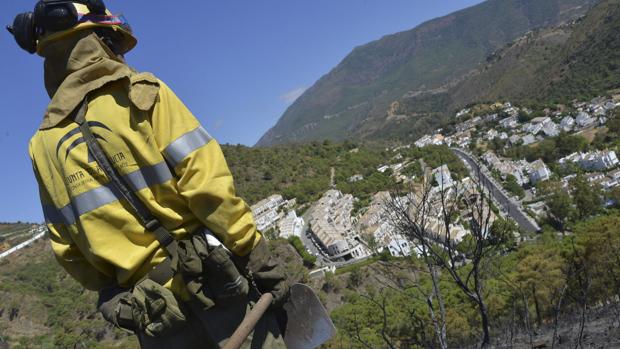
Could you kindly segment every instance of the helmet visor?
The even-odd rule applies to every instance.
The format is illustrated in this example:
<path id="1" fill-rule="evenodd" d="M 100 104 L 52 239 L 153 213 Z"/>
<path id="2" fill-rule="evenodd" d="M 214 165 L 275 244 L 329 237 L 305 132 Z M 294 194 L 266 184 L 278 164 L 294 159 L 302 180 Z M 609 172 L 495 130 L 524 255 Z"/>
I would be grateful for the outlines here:
<path id="1" fill-rule="evenodd" d="M 78 24 L 87 23 L 89 22 L 104 25 L 114 25 L 119 26 L 131 33 L 132 32 L 130 24 L 122 14 L 114 15 L 105 15 L 83 14 L 78 14 Z"/>

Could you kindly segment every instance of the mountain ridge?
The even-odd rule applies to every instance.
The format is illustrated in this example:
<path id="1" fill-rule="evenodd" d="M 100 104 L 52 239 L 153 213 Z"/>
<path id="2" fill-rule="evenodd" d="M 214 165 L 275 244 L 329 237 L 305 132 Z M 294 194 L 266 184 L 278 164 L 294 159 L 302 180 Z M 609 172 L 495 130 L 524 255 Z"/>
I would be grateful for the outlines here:
<path id="1" fill-rule="evenodd" d="M 477 68 L 489 54 L 534 28 L 554 25 L 583 15 L 596 0 L 489 0 L 478 5 L 428 21 L 410 30 L 388 35 L 364 45 L 358 46 L 327 74 L 322 77 L 287 109 L 276 125 L 261 138 L 257 145 L 262 146 L 319 139 L 341 140 L 348 138 L 365 138 L 380 129 L 391 103 L 407 95 L 424 94 L 454 84 Z M 418 112 L 428 116 L 428 109 L 423 106 Z"/>
<path id="2" fill-rule="evenodd" d="M 519 103 L 546 103 L 565 104 L 573 99 L 587 100 L 595 96 L 604 95 L 620 86 L 620 44 L 617 34 L 620 30 L 620 0 L 605 0 L 593 7 L 586 16 L 560 26 L 545 28 L 528 33 L 495 53 L 488 58 L 487 64 L 479 69 L 468 78 L 444 93 L 450 109 L 455 110 L 473 102 L 507 100 Z M 406 101 L 401 100 L 401 105 L 407 105 Z"/>

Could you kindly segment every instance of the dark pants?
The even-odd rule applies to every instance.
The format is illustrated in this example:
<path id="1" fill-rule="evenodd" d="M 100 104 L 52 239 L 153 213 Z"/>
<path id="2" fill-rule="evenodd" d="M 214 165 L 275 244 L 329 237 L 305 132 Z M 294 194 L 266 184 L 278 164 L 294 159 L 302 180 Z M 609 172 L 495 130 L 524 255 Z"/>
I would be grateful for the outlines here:
<path id="1" fill-rule="evenodd" d="M 150 337 L 142 333 L 137 335 L 142 349 L 174 348 L 178 349 L 209 348 L 219 348 L 224 345 L 251 308 L 253 302 L 248 302 L 226 307 L 220 307 L 216 306 L 205 311 L 192 304 L 188 304 L 189 311 L 187 324 L 177 332 L 163 337 Z M 243 344 L 241 348 L 248 349 L 286 348 L 281 335 L 276 318 L 272 311 L 268 311 L 257 324 L 254 331 Z"/>

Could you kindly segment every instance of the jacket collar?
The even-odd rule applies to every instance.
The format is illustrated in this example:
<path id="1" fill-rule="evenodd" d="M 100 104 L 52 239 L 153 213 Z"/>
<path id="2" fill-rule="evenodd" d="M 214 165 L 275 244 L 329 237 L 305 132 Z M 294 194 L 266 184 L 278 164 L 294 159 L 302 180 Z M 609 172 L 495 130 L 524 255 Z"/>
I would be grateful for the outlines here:
<path id="1" fill-rule="evenodd" d="M 132 70 L 120 58 L 116 57 L 102 41 L 93 33 L 89 31 L 82 31 L 69 38 L 55 42 L 46 47 L 42 55 L 45 59 L 44 67 L 45 75 L 45 86 L 51 100 L 39 129 L 46 129 L 53 128 L 70 115 L 85 97 L 89 93 L 102 87 L 111 82 L 127 78 L 132 74 Z"/>

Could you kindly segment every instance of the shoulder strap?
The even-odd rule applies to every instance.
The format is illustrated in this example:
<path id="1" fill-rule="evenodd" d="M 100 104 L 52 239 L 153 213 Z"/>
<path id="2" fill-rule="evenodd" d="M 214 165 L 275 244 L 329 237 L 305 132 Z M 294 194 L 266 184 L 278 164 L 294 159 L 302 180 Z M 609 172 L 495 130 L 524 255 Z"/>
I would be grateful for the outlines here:
<path id="1" fill-rule="evenodd" d="M 118 173 L 90 129 L 88 122 L 84 119 L 89 105 L 86 97 L 75 115 L 74 120 L 78 125 L 87 145 L 89 151 L 110 181 L 110 182 L 126 201 L 131 209 L 146 229 L 153 232 L 161 246 L 165 249 L 171 258 L 173 259 L 172 264 L 174 265 L 177 258 L 177 243 L 171 234 L 151 212 L 147 209 L 143 203 L 131 189 L 125 180 Z"/>

